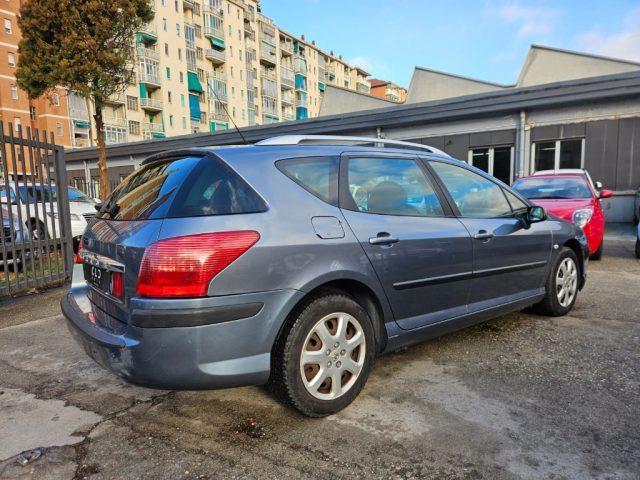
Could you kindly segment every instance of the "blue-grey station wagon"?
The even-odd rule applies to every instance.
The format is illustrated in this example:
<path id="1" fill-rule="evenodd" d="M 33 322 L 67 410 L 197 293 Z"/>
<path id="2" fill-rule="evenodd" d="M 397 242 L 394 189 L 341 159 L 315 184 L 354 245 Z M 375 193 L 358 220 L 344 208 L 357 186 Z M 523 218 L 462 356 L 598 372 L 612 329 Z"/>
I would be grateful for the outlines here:
<path id="1" fill-rule="evenodd" d="M 103 205 L 83 236 L 72 287 L 60 305 L 73 335 L 95 361 L 133 383 L 168 389 L 208 389 L 268 383 L 277 397 L 305 415 L 320 417 L 336 412 L 351 403 L 364 386 L 375 356 L 526 307 L 545 315 L 560 316 L 571 310 L 586 279 L 588 249 L 584 233 L 573 224 L 554 218 L 494 178 L 429 146 L 372 138 L 311 136 L 287 136 L 268 139 L 254 145 L 189 149 L 155 155 L 121 183 Z"/>

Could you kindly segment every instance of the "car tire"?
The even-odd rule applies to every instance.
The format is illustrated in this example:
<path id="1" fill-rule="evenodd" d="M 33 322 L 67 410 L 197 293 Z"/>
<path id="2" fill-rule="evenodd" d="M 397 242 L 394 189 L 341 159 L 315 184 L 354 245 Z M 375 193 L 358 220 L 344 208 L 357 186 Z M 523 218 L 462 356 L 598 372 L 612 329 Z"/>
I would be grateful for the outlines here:
<path id="1" fill-rule="evenodd" d="M 590 259 L 596 261 L 602 260 L 601 259 L 602 257 L 604 240 L 603 239 L 599 247 L 594 253 L 590 255 Z"/>
<path id="2" fill-rule="evenodd" d="M 543 315 L 556 317 L 565 315 L 570 312 L 574 305 L 578 294 L 579 276 L 579 267 L 577 258 L 575 252 L 571 249 L 567 247 L 563 247 L 556 258 L 549 272 L 545 287 L 546 293 L 544 298 L 538 303 L 533 305 L 532 310 L 536 313 Z"/>
<path id="3" fill-rule="evenodd" d="M 276 397 L 289 406 L 310 417 L 322 417 L 338 412 L 350 404 L 358 395 L 366 382 L 373 363 L 376 349 L 373 326 L 367 311 L 351 297 L 340 292 L 330 292 L 311 298 L 295 310 L 275 344 L 272 356 L 271 376 L 269 384 Z"/>
<path id="4" fill-rule="evenodd" d="M 635 248 L 635 252 L 636 258 L 640 259 L 640 238 L 636 240 Z"/>

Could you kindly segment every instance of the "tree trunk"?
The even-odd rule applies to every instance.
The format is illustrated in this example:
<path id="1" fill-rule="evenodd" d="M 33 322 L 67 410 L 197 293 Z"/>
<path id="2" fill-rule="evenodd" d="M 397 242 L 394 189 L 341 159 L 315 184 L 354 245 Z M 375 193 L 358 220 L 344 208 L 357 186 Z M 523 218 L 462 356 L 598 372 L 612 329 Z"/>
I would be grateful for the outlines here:
<path id="1" fill-rule="evenodd" d="M 94 99 L 95 111 L 94 117 L 96 126 L 96 141 L 98 149 L 98 167 L 99 173 L 100 193 L 99 197 L 103 202 L 108 198 L 111 192 L 107 171 L 107 163 L 106 148 L 104 136 L 104 125 L 102 109 L 104 105 L 101 101 L 96 99 L 95 101 Z"/>

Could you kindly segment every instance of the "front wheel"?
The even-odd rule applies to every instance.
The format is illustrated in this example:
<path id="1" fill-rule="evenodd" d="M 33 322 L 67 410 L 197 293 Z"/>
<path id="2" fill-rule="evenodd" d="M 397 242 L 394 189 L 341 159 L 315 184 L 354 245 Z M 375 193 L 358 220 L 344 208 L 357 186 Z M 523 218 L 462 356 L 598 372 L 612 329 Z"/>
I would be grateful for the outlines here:
<path id="1" fill-rule="evenodd" d="M 341 293 L 330 293 L 310 299 L 299 311 L 282 333 L 274 349 L 270 386 L 278 398 L 307 416 L 322 417 L 340 411 L 355 399 L 365 384 L 372 365 L 375 351 L 375 343 L 371 320 L 365 309 L 352 298 Z"/>
<path id="2" fill-rule="evenodd" d="M 579 272 L 577 257 L 573 250 L 567 247 L 563 247 L 556 259 L 550 270 L 545 287 L 546 291 L 545 297 L 537 304 L 533 305 L 533 311 L 540 314 L 550 316 L 562 316 L 567 314 L 573 308 L 578 294 Z"/>

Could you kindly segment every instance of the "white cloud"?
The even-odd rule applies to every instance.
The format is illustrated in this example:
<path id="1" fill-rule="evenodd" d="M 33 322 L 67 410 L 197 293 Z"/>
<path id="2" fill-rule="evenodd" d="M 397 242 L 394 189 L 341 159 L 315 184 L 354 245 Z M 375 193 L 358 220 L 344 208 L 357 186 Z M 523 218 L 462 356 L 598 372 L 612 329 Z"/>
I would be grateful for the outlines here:
<path id="1" fill-rule="evenodd" d="M 593 53 L 624 59 L 640 61 L 640 6 L 631 11 L 624 19 L 621 25 L 616 27 L 616 32 L 608 34 L 603 32 L 597 28 L 576 36 L 576 42 L 580 49 Z"/>
<path id="2" fill-rule="evenodd" d="M 542 6 L 535 6 L 530 3 L 524 3 L 510 2 L 499 5 L 496 10 L 498 17 L 508 23 L 516 25 L 518 29 L 517 36 L 520 39 L 539 38 L 549 36 L 555 30 L 556 22 L 560 14 L 558 9 Z"/>

